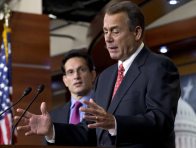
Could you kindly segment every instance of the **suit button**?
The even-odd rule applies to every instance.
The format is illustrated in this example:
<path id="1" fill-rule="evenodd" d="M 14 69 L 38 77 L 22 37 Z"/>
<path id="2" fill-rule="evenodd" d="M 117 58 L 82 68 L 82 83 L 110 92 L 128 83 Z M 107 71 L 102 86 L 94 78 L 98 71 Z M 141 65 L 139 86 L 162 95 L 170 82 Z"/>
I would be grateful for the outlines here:
<path id="1" fill-rule="evenodd" d="M 104 145 L 104 141 L 100 141 L 100 146 L 103 146 Z"/>

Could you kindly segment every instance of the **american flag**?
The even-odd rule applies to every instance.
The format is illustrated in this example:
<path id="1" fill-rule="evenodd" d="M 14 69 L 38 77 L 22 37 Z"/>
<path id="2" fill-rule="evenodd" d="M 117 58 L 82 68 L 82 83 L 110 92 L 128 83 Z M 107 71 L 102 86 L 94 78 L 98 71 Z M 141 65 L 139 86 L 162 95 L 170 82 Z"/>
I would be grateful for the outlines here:
<path id="1" fill-rule="evenodd" d="M 12 89 L 11 70 L 11 50 L 10 35 L 11 29 L 7 28 L 4 24 L 3 38 L 1 47 L 0 66 L 0 113 L 1 113 L 5 110 L 12 105 Z M 14 124 L 13 116 L 14 111 L 13 110 L 9 110 L 0 116 L 0 144 L 7 145 L 10 143 L 12 128 Z M 17 136 L 16 130 L 15 130 L 13 138 L 14 139 L 14 143 L 16 143 L 16 134 Z"/>

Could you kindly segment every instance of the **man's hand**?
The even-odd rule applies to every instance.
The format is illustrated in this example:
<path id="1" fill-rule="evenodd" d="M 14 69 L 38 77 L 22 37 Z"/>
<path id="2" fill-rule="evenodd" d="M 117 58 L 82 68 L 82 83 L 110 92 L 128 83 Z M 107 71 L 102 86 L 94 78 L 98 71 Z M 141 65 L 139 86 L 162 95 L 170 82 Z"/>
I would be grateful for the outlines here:
<path id="1" fill-rule="evenodd" d="M 49 114 L 46 110 L 46 104 L 44 101 L 41 105 L 40 109 L 42 113 L 42 115 L 36 115 L 29 112 L 26 112 L 25 115 L 27 118 L 24 118 L 24 116 L 21 120 L 28 125 L 22 126 L 17 127 L 17 130 L 24 130 L 29 131 L 25 133 L 26 136 L 33 135 L 42 135 L 47 136 L 51 138 L 53 137 L 53 125 Z M 22 109 L 17 109 L 17 113 L 18 112 L 22 114 L 25 111 Z M 15 116 L 14 119 L 17 120 L 21 117 L 18 116 Z"/>
<path id="2" fill-rule="evenodd" d="M 90 101 L 88 101 L 84 99 L 83 102 L 91 108 L 86 108 L 82 107 L 81 106 L 80 111 L 85 112 L 90 114 L 92 115 L 84 115 L 83 118 L 87 120 L 95 121 L 97 123 L 91 124 L 90 125 L 89 123 L 88 128 L 96 128 L 98 127 L 104 129 L 104 130 L 115 129 L 115 119 L 113 115 L 107 112 L 101 107 L 94 102 L 93 99 L 90 99 Z"/>

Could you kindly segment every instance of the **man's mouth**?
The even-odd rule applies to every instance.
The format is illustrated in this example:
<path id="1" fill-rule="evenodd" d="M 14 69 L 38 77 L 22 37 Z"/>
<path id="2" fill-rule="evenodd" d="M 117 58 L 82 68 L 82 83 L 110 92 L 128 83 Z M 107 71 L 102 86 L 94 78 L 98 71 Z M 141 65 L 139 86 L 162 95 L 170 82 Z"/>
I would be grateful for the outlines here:
<path id="1" fill-rule="evenodd" d="M 107 50 L 113 51 L 117 49 L 117 47 L 111 46 L 107 47 L 109 49 Z"/>
<path id="2" fill-rule="evenodd" d="M 116 49 L 119 47 L 108 47 L 109 52 L 111 53 L 112 52 L 116 52 Z"/>
<path id="3" fill-rule="evenodd" d="M 74 83 L 74 86 L 79 86 L 83 83 L 81 82 L 78 82 Z"/>

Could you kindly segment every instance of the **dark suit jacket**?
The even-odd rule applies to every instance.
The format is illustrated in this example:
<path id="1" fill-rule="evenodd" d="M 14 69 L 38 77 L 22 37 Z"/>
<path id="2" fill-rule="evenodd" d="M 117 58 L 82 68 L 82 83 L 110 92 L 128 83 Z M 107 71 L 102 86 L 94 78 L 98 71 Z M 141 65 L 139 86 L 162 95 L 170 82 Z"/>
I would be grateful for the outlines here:
<path id="1" fill-rule="evenodd" d="M 117 136 L 110 136 L 107 130 L 103 130 L 99 128 L 95 129 L 88 129 L 86 125 L 88 122 L 84 120 L 77 125 L 69 125 L 54 123 L 55 129 L 55 145 L 75 145 L 79 146 L 84 145 L 88 146 L 121 147 L 130 146 L 130 148 L 174 148 L 175 146 L 174 123 L 177 110 L 177 105 L 180 94 L 180 84 L 178 71 L 174 63 L 168 58 L 162 55 L 159 55 L 152 52 L 145 46 L 144 47 L 135 59 L 123 79 L 111 103 L 110 103 L 113 91 L 117 76 L 118 64 L 113 65 L 102 72 L 97 78 L 94 87 L 94 91 L 93 98 L 96 103 L 115 116 L 117 124 Z"/>
<path id="2" fill-rule="evenodd" d="M 63 123 L 64 123 L 68 124 L 69 122 L 69 117 L 70 111 L 71 101 L 70 101 L 66 103 L 57 108 L 54 109 L 49 112 L 52 122 Z M 45 139 L 45 136 L 43 139 L 43 145 L 48 145 Z"/>

